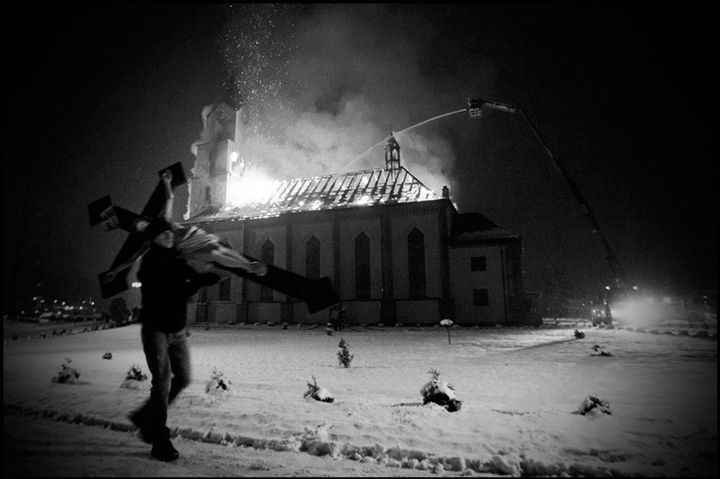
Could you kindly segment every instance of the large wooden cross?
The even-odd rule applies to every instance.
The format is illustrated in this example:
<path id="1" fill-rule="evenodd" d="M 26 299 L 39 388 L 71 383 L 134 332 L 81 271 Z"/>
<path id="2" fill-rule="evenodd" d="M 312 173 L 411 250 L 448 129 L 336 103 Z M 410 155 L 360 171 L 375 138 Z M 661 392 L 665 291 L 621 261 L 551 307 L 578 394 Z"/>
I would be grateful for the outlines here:
<path id="1" fill-rule="evenodd" d="M 137 214 L 113 204 L 109 194 L 87 205 L 91 227 L 102 223 L 107 231 L 121 229 L 128 232 L 128 236 L 108 270 L 99 274 L 99 279 L 102 298 L 109 298 L 128 289 L 127 277 L 134 263 L 149 249 L 151 242 L 141 234 L 139 223 L 148 222 L 161 215 L 166 199 L 165 186 L 160 178 L 141 214 Z M 230 267 L 214 262 L 215 267 L 224 270 L 305 302 L 309 313 L 314 313 L 338 303 L 339 299 L 329 278 L 312 279 L 272 265 L 267 264 L 267 274 L 259 276 L 238 267 Z M 177 162 L 157 172 L 162 179 L 163 172 L 170 170 L 172 177 L 171 185 L 173 189 L 188 182 L 181 163 Z M 247 255 L 242 255 L 252 261 L 258 261 Z"/>

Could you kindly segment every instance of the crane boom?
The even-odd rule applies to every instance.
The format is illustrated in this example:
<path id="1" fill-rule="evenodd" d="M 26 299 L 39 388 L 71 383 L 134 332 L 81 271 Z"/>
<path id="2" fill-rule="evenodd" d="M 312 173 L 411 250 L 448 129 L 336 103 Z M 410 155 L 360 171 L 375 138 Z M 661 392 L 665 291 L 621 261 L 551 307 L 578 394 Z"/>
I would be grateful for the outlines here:
<path id="1" fill-rule="evenodd" d="M 555 168 L 563 177 L 567 183 L 575 198 L 585 210 L 585 215 L 591 225 L 593 233 L 598 235 L 605 252 L 606 258 L 612 271 L 617 287 L 624 287 L 625 281 L 625 272 L 618 260 L 613 248 L 602 230 L 590 205 L 569 173 L 564 163 L 550 148 L 535 125 L 521 106 L 518 110 L 531 127 L 536 137 L 543 146 L 546 152 L 552 161 Z"/>
<path id="2" fill-rule="evenodd" d="M 592 209 L 568 171 L 564 163 L 551 149 L 534 123 L 527 114 L 524 108 L 482 99 L 468 99 L 468 111 L 472 119 L 480 116 L 481 107 L 486 107 L 504 112 L 513 113 L 519 112 L 531 128 L 534 134 L 545 150 L 557 172 L 564 178 L 576 200 L 584 209 L 584 213 L 591 225 L 593 233 L 599 236 L 607 260 L 611 269 L 617 288 L 626 288 L 626 274 L 617 257 L 607 237 L 602 230 Z"/>

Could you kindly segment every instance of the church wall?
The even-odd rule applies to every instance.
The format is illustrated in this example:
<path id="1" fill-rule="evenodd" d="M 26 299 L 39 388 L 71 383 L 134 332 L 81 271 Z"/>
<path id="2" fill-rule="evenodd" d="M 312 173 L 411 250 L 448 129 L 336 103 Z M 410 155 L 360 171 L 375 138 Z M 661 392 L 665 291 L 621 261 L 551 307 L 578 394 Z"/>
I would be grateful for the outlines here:
<path id="1" fill-rule="evenodd" d="M 475 324 L 488 326 L 506 323 L 506 310 L 504 284 L 504 268 L 501 245 L 496 243 L 489 245 L 464 245 L 451 247 L 449 254 L 450 270 L 450 285 L 455 305 L 456 319 L 459 324 Z M 473 291 L 476 290 L 487 289 L 488 293 L 488 306 L 474 306 Z M 471 271 L 471 257 L 486 257 L 486 271 Z"/>
<path id="2" fill-rule="evenodd" d="M 320 277 L 328 276 L 335 285 L 335 269 L 333 227 L 332 217 L 325 212 L 318 214 L 310 214 L 292 217 L 292 263 L 289 269 L 294 272 L 306 276 L 307 241 L 313 236 L 320 242 Z M 326 323 L 329 319 L 329 310 L 323 311 L 313 314 L 309 314 L 304 303 L 292 299 L 292 321 L 296 323 L 314 324 L 319 323 Z"/>
<path id="3" fill-rule="evenodd" d="M 188 302 L 186 310 L 187 318 L 187 323 L 190 324 L 196 323 L 198 320 L 198 304 L 196 299 L 192 299 Z"/>
<path id="4" fill-rule="evenodd" d="M 327 276 L 334 282 L 335 273 L 333 251 L 333 224 L 331 219 L 325 215 L 321 218 L 314 219 L 309 215 L 303 217 L 300 221 L 294 220 L 293 225 L 292 245 L 293 251 L 292 265 L 290 265 L 290 270 L 304 276 L 307 275 L 306 266 L 306 245 L 311 236 L 315 236 L 318 240 L 320 244 L 320 277 Z"/>
<path id="5" fill-rule="evenodd" d="M 275 323 L 279 323 L 281 318 L 282 310 L 281 312 L 282 306 L 280 302 L 249 302 L 247 305 L 247 322 L 252 323 L 260 323 L 265 324 L 270 322 Z"/>
<path id="6" fill-rule="evenodd" d="M 341 225 L 339 237 L 340 259 L 339 267 L 340 275 L 339 279 L 341 300 L 346 301 L 355 299 L 355 240 L 362 232 L 368 236 L 370 245 L 370 276 L 371 280 L 370 289 L 371 300 L 379 300 L 382 296 L 382 268 L 380 247 L 381 243 L 380 229 L 381 225 L 380 218 L 369 207 L 346 211 L 338 211 L 337 220 Z"/>
<path id="7" fill-rule="evenodd" d="M 396 321 L 406 326 L 419 324 L 427 326 L 439 324 L 441 319 L 440 304 L 438 299 L 415 300 L 405 299 L 401 299 L 396 302 Z"/>
<path id="8" fill-rule="evenodd" d="M 376 324 L 380 322 L 381 306 L 381 302 L 378 300 L 369 300 L 367 301 L 349 301 L 343 303 L 349 323 L 358 325 L 361 324 Z"/>
<path id="9" fill-rule="evenodd" d="M 330 319 L 331 308 L 312 314 L 308 313 L 306 305 L 302 301 L 293 300 L 291 304 L 292 314 L 292 323 L 311 324 L 326 324 Z"/>
<path id="10" fill-rule="evenodd" d="M 284 269 L 288 269 L 287 260 L 287 235 L 285 222 L 274 219 L 269 220 L 265 219 L 261 220 L 254 220 L 246 224 L 247 231 L 246 234 L 247 242 L 243 251 L 244 253 L 261 260 L 262 252 L 262 245 L 269 239 L 274 245 L 274 259 L 273 264 Z M 261 295 L 261 286 L 251 281 L 246 282 L 247 293 L 246 300 L 251 301 L 260 301 Z M 273 291 L 273 301 L 277 301 L 281 302 L 286 301 L 286 295 Z"/>
<path id="11" fill-rule="evenodd" d="M 236 321 L 236 301 L 213 301 L 208 304 L 208 315 L 210 319 L 210 322 L 227 323 Z"/>
<path id="12" fill-rule="evenodd" d="M 245 223 L 242 221 L 226 221 L 202 226 L 204 230 L 218 235 L 218 236 L 227 240 L 233 248 L 239 251 L 244 251 L 244 235 Z M 242 287 L 243 279 L 234 275 L 230 275 L 231 287 L 231 293 L 230 300 L 234 302 L 242 301 Z M 219 298 L 219 287 L 215 285 L 208 288 L 208 292 L 212 292 L 212 298 Z"/>
<path id="13" fill-rule="evenodd" d="M 205 229 L 229 240 L 233 246 L 249 255 L 260 258 L 262 243 L 269 238 L 275 245 L 275 265 L 306 276 L 306 241 L 313 234 L 321 243 L 321 276 L 329 276 L 338 289 L 349 319 L 354 324 L 392 323 L 432 325 L 448 315 L 441 310 L 442 288 L 441 271 L 442 241 L 438 216 L 445 210 L 429 205 L 410 204 L 381 208 L 366 208 L 307 213 L 260 220 L 228 221 L 200 225 Z M 501 242 L 482 244 L 456 244 L 449 246 L 448 259 L 450 300 L 454 306 L 454 320 L 460 324 L 473 325 L 508 324 L 512 322 L 507 296 L 519 293 L 513 281 L 520 273 L 507 268 L 518 268 L 519 260 L 511 261 L 514 244 Z M 219 301 L 218 285 L 207 287 L 207 303 L 192 304 L 188 310 L 191 318 L 216 322 L 282 322 L 324 324 L 329 320 L 330 309 L 312 315 L 308 314 L 304 303 L 276 292 L 272 302 L 261 302 L 259 284 L 233 276 L 231 280 L 231 302 Z M 414 227 L 424 234 L 426 270 L 426 299 L 409 298 L 407 236 Z M 389 215 L 393 272 L 394 314 L 391 321 L 381 315 L 382 285 L 381 223 L 383 215 Z M 371 300 L 358 300 L 355 295 L 355 237 L 364 232 L 370 238 Z M 472 291 L 476 289 L 488 289 L 488 306 L 475 306 Z M 475 256 L 485 257 L 486 271 L 471 271 L 471 258 Z M 288 243 L 293 248 L 290 255 L 287 247 Z M 336 239 L 340 251 L 335 250 Z"/>
<path id="14" fill-rule="evenodd" d="M 423 233 L 425 250 L 425 266 L 426 298 L 437 298 L 441 297 L 440 270 L 440 252 L 437 210 L 421 210 L 410 207 L 405 208 L 396 208 L 391 215 L 392 254 L 393 258 L 394 298 L 399 299 L 409 299 L 408 235 L 415 227 Z"/>

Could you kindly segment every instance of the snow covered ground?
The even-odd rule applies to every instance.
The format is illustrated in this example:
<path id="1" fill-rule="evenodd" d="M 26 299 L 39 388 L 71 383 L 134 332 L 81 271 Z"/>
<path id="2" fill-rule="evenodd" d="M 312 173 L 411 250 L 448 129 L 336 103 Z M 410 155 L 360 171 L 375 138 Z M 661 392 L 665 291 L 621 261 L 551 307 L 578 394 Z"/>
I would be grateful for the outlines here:
<path id="1" fill-rule="evenodd" d="M 653 333 L 616 329 L 582 328 L 587 336 L 575 340 L 572 328 L 548 326 L 537 328 L 453 328 L 451 345 L 444 328 L 381 328 L 346 331 L 328 336 L 322 328 L 314 329 L 242 325 L 189 329 L 194 380 L 169 411 L 169 425 L 181 437 L 219 444 L 211 446 L 231 452 L 238 446 L 251 446 L 277 459 L 277 451 L 298 451 L 339 461 L 357 461 L 387 467 L 439 472 L 440 463 L 445 474 L 506 475 L 578 475 L 713 476 L 717 474 L 717 339 L 680 334 L 680 330 Z M 138 324 L 126 327 L 54 337 L 11 340 L 5 333 L 3 371 L 4 415 L 31 414 L 129 430 L 127 415 L 149 395 L 149 380 L 136 389 L 121 387 L 127 371 L 136 364 L 148 372 L 140 345 Z M 433 404 L 421 406 L 420 389 L 430 380 L 429 369 L 440 371 L 440 379 L 453 385 L 463 408 L 453 413 Z M 572 414 L 590 394 L 608 402 L 612 414 L 586 415 Z M 230 380 L 233 394 L 221 396 L 206 393 L 206 385 L 216 369 Z M 80 374 L 78 385 L 59 384 L 50 381 L 67 357 Z M 335 396 L 333 404 L 302 398 L 312 377 Z M 339 366 L 337 356 L 339 339 L 344 337 L 354 358 L 349 368 Z M 129 443 L 150 449 L 131 434 L 121 436 Z M 595 343 L 613 356 L 592 356 Z M 186 442 L 179 437 L 176 442 L 182 456 Z M 105 352 L 112 352 L 112 360 L 101 359 Z"/>

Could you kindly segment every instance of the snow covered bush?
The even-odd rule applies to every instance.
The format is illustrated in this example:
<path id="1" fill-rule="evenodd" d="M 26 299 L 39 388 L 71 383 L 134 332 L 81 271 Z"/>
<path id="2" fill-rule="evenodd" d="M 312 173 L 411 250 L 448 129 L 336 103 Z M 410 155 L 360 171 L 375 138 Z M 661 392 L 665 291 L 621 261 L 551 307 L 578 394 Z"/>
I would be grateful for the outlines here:
<path id="1" fill-rule="evenodd" d="M 126 380 L 144 381 L 147 379 L 147 375 L 143 373 L 139 365 L 132 365 L 128 371 L 126 375 Z"/>
<path id="2" fill-rule="evenodd" d="M 608 357 L 613 355 L 612 354 L 604 349 L 603 347 L 597 344 L 595 344 L 592 349 L 593 351 L 590 356 L 604 356 Z"/>
<path id="3" fill-rule="evenodd" d="M 141 368 L 137 365 L 132 365 L 128 371 L 124 380 L 120 387 L 124 388 L 133 389 L 139 389 L 140 385 L 143 381 L 147 380 L 147 375 L 143 373 Z"/>
<path id="4" fill-rule="evenodd" d="M 583 401 L 577 410 L 572 413 L 575 414 L 586 415 L 594 417 L 604 414 L 612 415 L 612 412 L 609 406 L 609 402 L 594 396 L 587 396 Z"/>
<path id="5" fill-rule="evenodd" d="M 70 357 L 66 357 L 64 362 L 61 366 L 59 371 L 57 375 L 51 379 L 52 382 L 59 383 L 73 384 L 77 383 L 80 374 L 75 368 L 68 366 L 72 361 Z"/>
<path id="6" fill-rule="evenodd" d="M 342 337 L 338 346 L 340 349 L 337 353 L 339 364 L 347 368 L 349 367 L 354 357 L 349 351 L 348 345 Z"/>
<path id="7" fill-rule="evenodd" d="M 206 385 L 206 393 L 218 399 L 221 399 L 233 395 L 233 391 L 231 385 L 231 381 L 226 378 L 222 372 L 214 368 L 211 378 Z"/>
<path id="8" fill-rule="evenodd" d="M 304 393 L 303 397 L 306 398 L 310 397 L 318 401 L 326 402 L 331 403 L 334 401 L 334 398 L 330 392 L 325 388 L 317 385 L 315 376 L 312 376 L 313 383 L 307 382 L 308 390 Z"/>
<path id="9" fill-rule="evenodd" d="M 447 383 L 439 380 L 440 372 L 432 368 L 428 372 L 431 376 L 431 380 L 423 386 L 420 392 L 423 398 L 423 406 L 431 402 L 441 406 L 450 412 L 460 411 L 463 402 L 455 398 L 454 387 Z"/>

